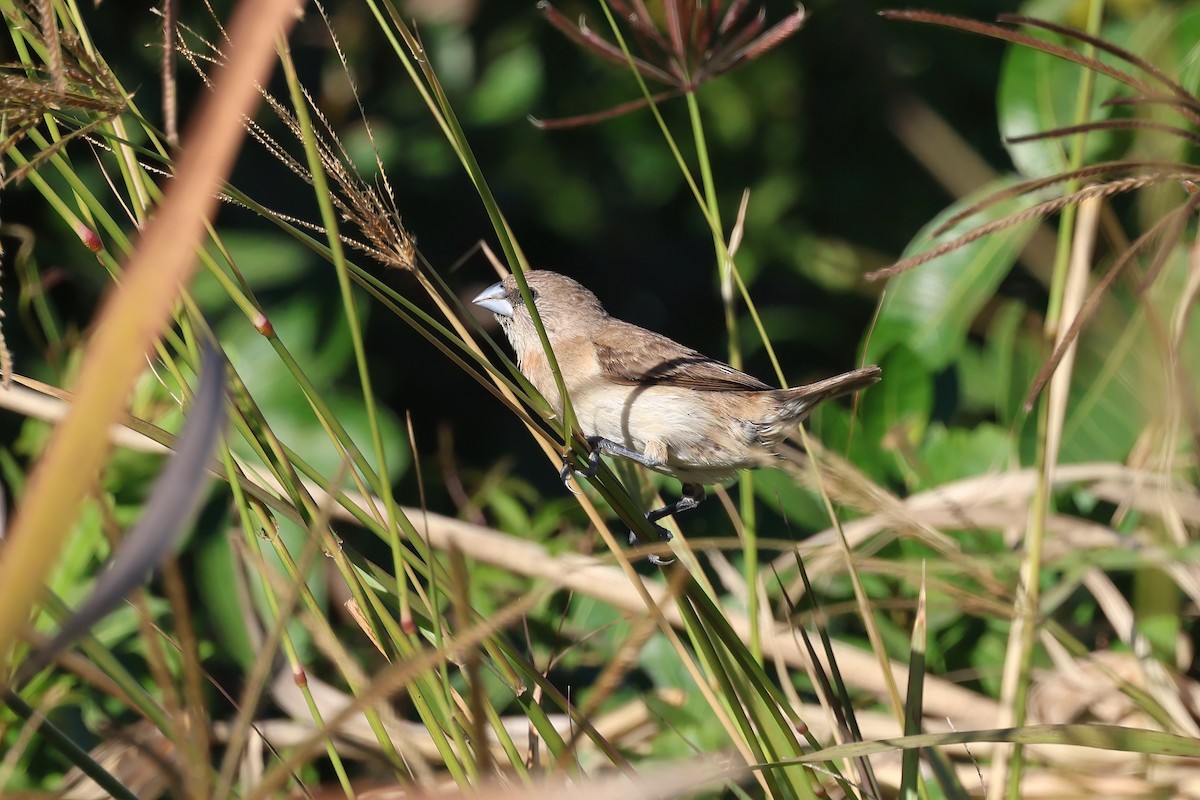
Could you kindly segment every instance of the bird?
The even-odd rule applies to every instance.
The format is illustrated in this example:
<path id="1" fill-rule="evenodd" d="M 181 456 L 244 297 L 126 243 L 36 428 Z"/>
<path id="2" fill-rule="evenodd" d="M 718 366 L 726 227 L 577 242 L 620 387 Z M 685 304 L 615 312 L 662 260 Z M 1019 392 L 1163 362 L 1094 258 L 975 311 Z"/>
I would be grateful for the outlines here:
<path id="1" fill-rule="evenodd" d="M 881 379 L 881 369 L 874 364 L 807 385 L 780 389 L 660 334 L 610 316 L 594 293 L 572 278 L 549 270 L 526 270 L 524 275 L 558 366 L 578 425 L 590 447 L 587 469 L 574 471 L 567 456 L 560 476 L 568 483 L 573 473 L 589 478 L 595 475 L 602 454 L 623 458 L 681 481 L 681 498 L 645 515 L 663 542 L 673 537 L 657 520 L 696 508 L 706 497 L 705 487 L 731 479 L 740 470 L 762 466 L 819 403 L 870 386 Z M 511 275 L 481 291 L 472 302 L 493 313 L 515 354 L 520 371 L 560 417 L 564 408 L 557 383 L 515 277 Z M 664 566 L 672 561 L 651 555 L 651 562 Z M 631 531 L 630 545 L 638 544 L 640 538 Z"/>

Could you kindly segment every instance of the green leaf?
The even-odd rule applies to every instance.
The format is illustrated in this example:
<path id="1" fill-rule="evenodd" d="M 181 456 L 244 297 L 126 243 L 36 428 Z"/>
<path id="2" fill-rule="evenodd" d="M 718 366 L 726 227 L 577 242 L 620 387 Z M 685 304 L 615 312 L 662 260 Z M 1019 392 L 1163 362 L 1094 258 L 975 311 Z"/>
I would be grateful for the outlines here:
<path id="1" fill-rule="evenodd" d="M 1000 472 L 1008 468 L 1015 462 L 1016 448 L 1011 434 L 1007 430 L 991 424 L 982 424 L 972 429 L 953 428 L 947 429 L 939 425 L 931 427 L 925 442 L 920 451 L 922 466 L 922 488 L 931 488 L 968 477 Z"/>
<path id="2" fill-rule="evenodd" d="M 1193 6 L 1180 11 L 1177 18 L 1171 28 L 1174 43 L 1179 53 L 1179 82 L 1184 86 L 1193 88 L 1200 84 L 1200 6 Z"/>
<path id="3" fill-rule="evenodd" d="M 933 389 L 931 376 L 919 358 L 905 346 L 901 345 L 890 352 L 880 365 L 886 379 L 862 393 L 860 415 L 864 436 L 871 441 L 891 441 L 898 436 L 910 446 L 915 446 L 923 437 L 933 408 Z"/>
<path id="4" fill-rule="evenodd" d="M 473 122 L 484 125 L 503 123 L 524 117 L 530 112 L 534 100 L 540 92 L 543 80 L 543 68 L 540 58 L 532 46 L 522 45 L 502 55 L 488 65 L 472 95 L 470 105 L 470 117 Z"/>
<path id="5" fill-rule="evenodd" d="M 991 234 L 891 279 L 886 289 L 876 324 L 866 348 L 866 361 L 878 363 L 897 345 L 904 345 L 923 363 L 926 370 L 936 372 L 950 366 L 959 356 L 971 326 L 979 312 L 990 299 L 1011 268 L 1033 230 L 1033 222 L 1026 222 Z M 1008 187 L 1013 181 L 1003 179 L 989 185 L 984 191 L 953 204 L 925 227 L 905 250 L 903 257 L 916 255 L 988 222 L 1002 218 L 1029 203 L 1029 199 L 1001 201 L 965 220 L 935 239 L 931 235 L 943 222 L 988 195 Z"/>
<path id="6" fill-rule="evenodd" d="M 994 415 L 1004 423 L 1012 423 L 1020 413 L 1024 397 L 1044 357 L 1041 351 L 1041 334 L 1030 335 L 1022 326 L 1030 312 L 1025 304 L 1017 301 L 1005 301 L 995 309 L 982 347 L 965 349 L 958 365 L 959 384 L 962 394 L 962 409 L 968 413 L 979 415 Z"/>
<path id="7" fill-rule="evenodd" d="M 1000 132 L 1015 166 L 1022 175 L 1031 178 L 1048 176 L 1070 169 L 1069 148 L 1073 146 L 1074 137 L 1062 137 L 1008 145 L 1010 139 L 1078 124 L 1083 121 L 1095 121 L 1112 118 L 1114 107 L 1103 107 L 1102 103 L 1117 92 L 1119 84 L 1112 79 L 1098 76 L 1087 114 L 1081 119 L 1079 115 L 1079 99 L 1085 68 L 1026 46 L 1013 45 L 1008 48 L 1002 68 L 997 100 Z M 1110 132 L 1092 133 L 1086 135 L 1085 162 L 1094 160 L 1113 143 L 1114 135 Z M 1046 39 L 1056 44 L 1064 43 L 1061 38 L 1045 35 Z"/>

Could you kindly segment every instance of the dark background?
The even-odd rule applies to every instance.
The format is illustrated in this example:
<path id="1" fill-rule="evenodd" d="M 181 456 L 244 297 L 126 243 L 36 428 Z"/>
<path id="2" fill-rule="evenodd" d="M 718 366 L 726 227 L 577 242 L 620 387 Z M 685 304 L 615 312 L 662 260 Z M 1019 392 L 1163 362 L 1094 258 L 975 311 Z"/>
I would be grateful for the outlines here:
<path id="1" fill-rule="evenodd" d="M 996 131 L 994 93 L 1003 46 L 946 30 L 881 20 L 877 3 L 812 3 L 805 27 L 780 47 L 701 88 L 698 94 L 727 231 L 744 188 L 752 189 L 746 235 L 738 258 L 792 384 L 853 367 L 879 291 L 860 275 L 896 257 L 919 228 L 952 200 L 893 135 L 888 116 L 905 96 L 921 97 L 997 170 L 1007 165 Z M 539 130 L 526 119 L 587 114 L 639 96 L 629 75 L 581 50 L 546 23 L 533 2 L 409 4 L 428 52 L 458 111 L 483 171 L 533 265 L 570 273 L 595 291 L 613 314 L 654 329 L 720 358 L 729 354 L 710 234 L 648 111 L 564 132 Z M 348 58 L 404 221 L 427 261 L 467 298 L 495 276 L 478 252 L 450 271 L 481 239 L 496 247 L 478 198 L 363 4 L 333 2 L 328 10 Z M 540 484 L 555 480 L 526 435 L 493 399 L 400 321 L 370 308 L 367 337 L 377 395 L 400 417 L 408 410 L 421 437 L 418 450 L 433 451 L 434 429 L 453 429 L 461 463 L 483 465 L 506 453 L 518 457 L 514 469 Z M 84 327 L 108 279 L 70 231 L 24 185 L 7 193 L 3 222 L 35 230 L 33 257 L 57 277 L 48 290 L 68 329 Z M 158 119 L 159 20 L 147 11 L 109 2 L 88 10 L 98 46 L 145 114 Z M 311 7 L 292 39 L 302 79 L 369 179 L 374 170 L 357 111 L 320 16 Z M 255 288 L 268 311 L 303 305 L 318 342 L 343 314 L 330 267 L 300 250 L 285 276 Z M 231 182 L 275 210 L 309 220 L 318 219 L 308 187 L 252 141 L 247 143 Z M 38 335 L 20 314 L 5 327 L 20 371 L 46 376 L 55 370 L 40 364 Z M 281 236 L 273 225 L 240 208 L 225 207 L 220 225 L 268 248 Z M 686 158 L 694 156 L 684 99 L 672 99 L 661 108 Z M 747 371 L 772 380 L 770 365 L 745 314 L 741 322 Z M 583 13 L 594 30 L 608 32 L 597 5 L 563 0 L 555 5 L 573 20 Z M 185 61 L 180 64 L 181 109 L 186 110 L 202 84 Z M 215 33 L 200 9 L 184 3 L 183 19 L 207 37 Z M 358 385 L 348 359 L 325 370 L 351 390 Z M 1011 3 L 973 3 L 969 13 L 983 19 L 1016 7 Z M 386 278 L 412 298 L 422 295 L 411 276 L 393 273 Z M 268 129 L 296 153 L 300 150 L 266 111 L 259 115 Z M 768 25 L 792 11 L 793 4 L 766 0 Z M 237 311 L 211 311 L 218 323 L 249 328 Z M 91 158 L 85 144 L 70 150 L 79 163 Z M 923 7 L 955 11 L 959 4 L 930 2 Z M 6 268 L 5 293 L 19 290 Z M 421 9 L 425 5 L 445 12 L 439 21 Z M 277 74 L 273 92 L 287 95 Z"/>

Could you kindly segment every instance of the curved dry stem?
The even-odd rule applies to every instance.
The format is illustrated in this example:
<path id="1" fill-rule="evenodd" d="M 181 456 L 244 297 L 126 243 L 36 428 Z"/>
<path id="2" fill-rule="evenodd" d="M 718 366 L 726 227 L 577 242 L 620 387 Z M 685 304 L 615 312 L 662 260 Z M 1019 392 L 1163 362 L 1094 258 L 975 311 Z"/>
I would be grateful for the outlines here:
<path id="1" fill-rule="evenodd" d="M 1139 161 L 1111 161 L 1062 172 L 1049 176 L 1027 180 L 994 192 L 952 216 L 932 231 L 931 235 L 935 237 L 942 235 L 964 220 L 987 208 L 1003 200 L 1033 192 L 1056 184 L 1077 180 L 1085 180 L 1116 172 L 1139 171 L 1143 172 L 1166 171 L 1178 172 L 1188 170 L 1190 165 L 1175 162 Z"/>
<path id="2" fill-rule="evenodd" d="M 1136 67 L 1168 88 L 1175 97 L 1181 101 L 1186 109 L 1193 111 L 1200 111 L 1200 103 L 1180 84 L 1156 66 L 1147 60 L 1102 38 L 1094 36 L 1077 28 L 1018 14 L 1001 14 L 997 18 L 1000 22 L 1034 27 L 1050 31 L 1076 40 L 1108 53 Z M 1194 114 L 1184 112 L 1191 120 L 1196 123 L 1198 119 Z"/>
<path id="3" fill-rule="evenodd" d="M 644 97 L 618 104 L 605 110 L 574 116 L 547 120 L 529 116 L 528 121 L 537 128 L 545 130 L 559 130 L 585 126 L 613 119 L 646 107 L 652 103 L 656 104 L 681 95 L 682 90 L 669 90 L 654 94 L 648 99 Z"/>
<path id="4" fill-rule="evenodd" d="M 1191 97 L 1181 97 L 1168 94 L 1155 93 L 1151 94 L 1117 96 L 1107 99 L 1101 103 L 1101 107 L 1148 105 L 1165 105 L 1178 108 L 1186 115 L 1188 109 L 1195 109 L 1200 111 L 1200 102 Z"/>
<path id="5" fill-rule="evenodd" d="M 1196 145 L 1200 145 L 1200 136 L 1187 129 L 1148 120 L 1136 119 L 1118 119 L 1116 120 L 1104 120 L 1057 128 L 1042 132 L 1007 138 L 1007 144 L 1017 144 L 1067 136 L 1080 133 L 1108 130 L 1149 130 L 1163 132 L 1186 139 Z"/>
<path id="6" fill-rule="evenodd" d="M 951 15 L 919 11 L 884 11 L 879 14 L 888 19 L 940 25 L 965 32 L 993 38 L 1034 49 L 1076 64 L 1090 70 L 1109 77 L 1146 94 L 1155 94 L 1154 88 L 1128 73 L 1094 58 L 1086 56 L 1070 48 L 1009 29 L 999 25 Z"/>
<path id="7" fill-rule="evenodd" d="M 1161 175 L 1139 176 L 1110 182 L 1086 188 L 1063 197 L 1041 203 L 1031 208 L 1017 212 L 974 229 L 959 237 L 920 254 L 867 274 L 866 279 L 872 281 L 893 277 L 965 246 L 983 237 L 1028 221 L 1055 213 L 1066 207 L 1094 197 L 1107 197 L 1174 180 L 1188 180 L 1192 174 L 1171 173 Z"/>

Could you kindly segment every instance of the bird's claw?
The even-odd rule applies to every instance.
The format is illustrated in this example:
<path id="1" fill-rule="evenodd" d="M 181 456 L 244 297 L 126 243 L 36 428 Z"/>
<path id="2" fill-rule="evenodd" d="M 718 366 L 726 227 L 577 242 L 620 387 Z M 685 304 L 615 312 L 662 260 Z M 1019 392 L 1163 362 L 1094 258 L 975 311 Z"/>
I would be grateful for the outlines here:
<path id="1" fill-rule="evenodd" d="M 573 494 L 579 495 L 580 491 L 572 485 L 575 475 L 579 474 L 577 470 L 574 470 L 569 460 L 569 456 L 567 456 L 560 471 L 560 478 L 565 487 Z"/>
<path id="2" fill-rule="evenodd" d="M 664 557 L 654 554 L 649 554 L 646 559 L 655 566 L 669 566 L 675 562 L 674 557 Z M 659 535 L 660 540 L 665 543 L 673 540 L 673 534 L 666 529 L 652 522 L 651 525 Z M 636 531 L 631 530 L 629 536 L 629 546 L 635 546 L 644 542 Z"/>
<path id="3" fill-rule="evenodd" d="M 600 453 L 598 449 L 593 449 L 588 455 L 588 467 L 584 470 L 575 469 L 571 463 L 569 452 L 564 454 L 564 463 L 560 470 L 560 478 L 565 486 L 574 494 L 579 493 L 570 486 L 574 478 L 579 477 L 590 479 L 596 475 L 599 465 Z"/>

